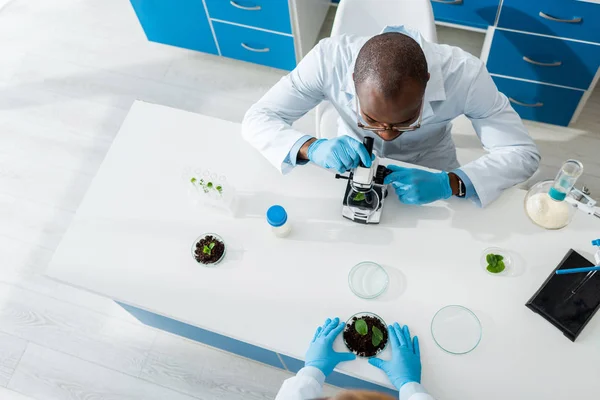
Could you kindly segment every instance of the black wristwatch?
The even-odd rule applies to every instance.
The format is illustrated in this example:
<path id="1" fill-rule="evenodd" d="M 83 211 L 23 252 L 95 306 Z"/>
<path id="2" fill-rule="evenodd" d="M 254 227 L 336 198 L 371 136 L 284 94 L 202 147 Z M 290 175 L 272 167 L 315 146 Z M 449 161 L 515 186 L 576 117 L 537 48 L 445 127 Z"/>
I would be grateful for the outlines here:
<path id="1" fill-rule="evenodd" d="M 458 186 L 458 192 L 456 196 L 460 198 L 464 198 L 466 195 L 466 190 L 465 186 L 463 182 L 459 176 L 455 174 L 456 178 L 457 176 Z"/>

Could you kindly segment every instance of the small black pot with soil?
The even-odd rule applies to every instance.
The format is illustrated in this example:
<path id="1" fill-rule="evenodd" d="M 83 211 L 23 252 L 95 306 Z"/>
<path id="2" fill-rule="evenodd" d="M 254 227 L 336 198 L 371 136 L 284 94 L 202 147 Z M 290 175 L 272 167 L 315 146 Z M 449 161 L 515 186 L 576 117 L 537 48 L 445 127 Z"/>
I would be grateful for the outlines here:
<path id="1" fill-rule="evenodd" d="M 388 340 L 388 336 L 387 327 L 384 320 L 375 314 L 363 312 L 353 315 L 347 322 L 343 334 L 343 339 L 345 344 L 350 351 L 360 357 L 373 357 L 383 351 L 387 344 Z"/>
<path id="2" fill-rule="evenodd" d="M 221 237 L 212 233 L 208 233 L 199 237 L 194 243 L 192 247 L 192 254 L 195 260 L 200 264 L 213 266 L 219 263 L 224 258 L 226 250 L 225 243 Z"/>

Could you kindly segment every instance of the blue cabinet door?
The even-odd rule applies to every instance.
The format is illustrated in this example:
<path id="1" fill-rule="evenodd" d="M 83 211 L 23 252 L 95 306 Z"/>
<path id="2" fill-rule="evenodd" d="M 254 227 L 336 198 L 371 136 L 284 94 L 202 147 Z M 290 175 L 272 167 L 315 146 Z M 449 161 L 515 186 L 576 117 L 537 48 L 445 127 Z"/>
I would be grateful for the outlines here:
<path id="1" fill-rule="evenodd" d="M 528 82 L 524 81 L 493 76 L 493 78 L 500 92 L 504 93 L 509 99 L 516 112 L 524 119 L 532 120 L 552 124 L 566 126 L 568 125 L 580 101 L 584 91 Z"/>
<path id="2" fill-rule="evenodd" d="M 504 0 L 499 19 L 498 26 L 522 31 L 539 33 L 552 36 L 571 38 L 594 42 L 600 42 L 600 5 L 584 1 L 572 0 Z"/>
<path id="3" fill-rule="evenodd" d="M 290 18 L 290 12 L 288 6 L 288 0 L 206 0 L 208 11 L 210 18 L 256 27 L 289 34 L 292 33 Z"/>
<path id="4" fill-rule="evenodd" d="M 447 22 L 461 25 L 465 25 L 485 29 L 489 26 L 494 24 L 499 6 L 500 0 L 431 0 L 435 19 L 439 21 Z"/>
<path id="5" fill-rule="evenodd" d="M 510 76 L 582 89 L 588 89 L 600 65 L 600 45 L 579 42 L 497 29 L 494 34 L 490 52 L 487 63 L 487 67 L 490 73 L 501 75 Z"/>
<path id="6" fill-rule="evenodd" d="M 293 37 L 285 35 L 267 32 L 231 24 L 214 21 L 213 24 L 221 52 L 223 56 L 291 71 L 296 65 L 295 50 Z"/>
<path id="7" fill-rule="evenodd" d="M 215 41 L 207 17 L 202 0 L 130 0 L 133 7 L 149 41 L 151 41 L 212 54 L 218 53 Z"/>

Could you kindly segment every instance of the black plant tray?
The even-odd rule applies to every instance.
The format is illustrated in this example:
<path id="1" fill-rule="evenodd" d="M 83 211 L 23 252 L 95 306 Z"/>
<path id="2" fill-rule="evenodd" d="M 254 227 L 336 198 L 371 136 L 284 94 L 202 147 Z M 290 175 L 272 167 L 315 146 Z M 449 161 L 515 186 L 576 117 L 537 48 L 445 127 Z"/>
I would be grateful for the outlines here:
<path id="1" fill-rule="evenodd" d="M 580 286 L 581 282 L 586 278 L 587 273 L 581 273 L 562 275 L 555 275 L 556 269 L 567 269 L 593 266 L 594 264 L 575 251 L 571 249 L 531 299 L 526 303 L 527 307 L 539 314 L 558 329 L 562 331 L 564 335 L 574 342 L 578 336 L 600 307 L 600 270 L 584 284 Z"/>

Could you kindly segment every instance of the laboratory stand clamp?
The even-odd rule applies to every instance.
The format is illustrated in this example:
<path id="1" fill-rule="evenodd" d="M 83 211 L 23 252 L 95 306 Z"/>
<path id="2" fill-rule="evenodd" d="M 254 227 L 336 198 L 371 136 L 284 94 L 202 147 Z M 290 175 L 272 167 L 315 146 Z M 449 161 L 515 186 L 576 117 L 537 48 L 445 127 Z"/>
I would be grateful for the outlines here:
<path id="1" fill-rule="evenodd" d="M 359 166 L 351 171 L 348 176 L 336 174 L 336 179 L 347 179 L 347 184 L 343 201 L 342 216 L 355 222 L 365 224 L 376 224 L 380 222 L 384 201 L 387 196 L 387 188 L 384 182 L 385 177 L 391 173 L 392 171 L 385 167 L 379 165 L 379 159 L 375 157 L 370 168 L 367 167 L 361 162 Z M 363 143 L 369 155 L 372 155 L 374 140 L 372 137 L 365 137 Z"/>

